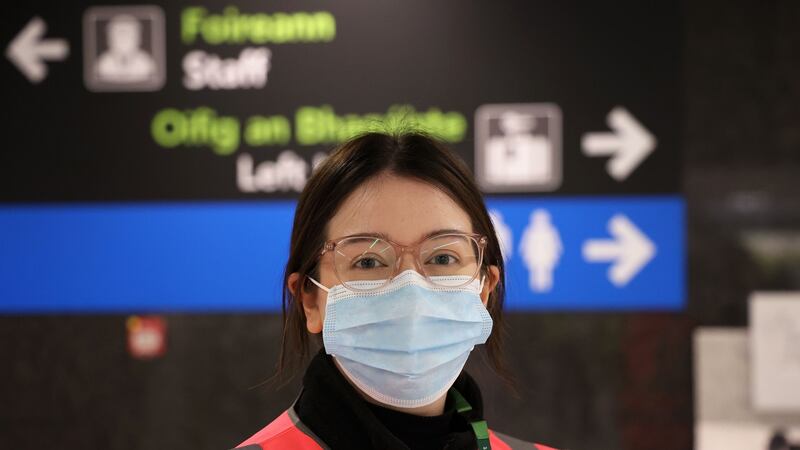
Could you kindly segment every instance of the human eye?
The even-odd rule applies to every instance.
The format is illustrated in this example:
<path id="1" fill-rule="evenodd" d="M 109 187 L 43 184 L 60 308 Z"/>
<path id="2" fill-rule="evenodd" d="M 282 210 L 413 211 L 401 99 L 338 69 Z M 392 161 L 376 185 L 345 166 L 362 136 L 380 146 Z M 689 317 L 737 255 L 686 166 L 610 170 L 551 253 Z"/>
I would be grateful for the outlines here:
<path id="1" fill-rule="evenodd" d="M 454 255 L 445 253 L 440 253 L 442 254 L 437 254 L 433 256 L 426 261 L 426 264 L 441 265 L 450 265 L 455 264 L 459 261 Z"/>
<path id="2" fill-rule="evenodd" d="M 385 264 L 377 258 L 368 256 L 364 256 L 354 261 L 353 266 L 356 269 L 368 270 L 377 268 L 386 267 L 386 264 Z"/>

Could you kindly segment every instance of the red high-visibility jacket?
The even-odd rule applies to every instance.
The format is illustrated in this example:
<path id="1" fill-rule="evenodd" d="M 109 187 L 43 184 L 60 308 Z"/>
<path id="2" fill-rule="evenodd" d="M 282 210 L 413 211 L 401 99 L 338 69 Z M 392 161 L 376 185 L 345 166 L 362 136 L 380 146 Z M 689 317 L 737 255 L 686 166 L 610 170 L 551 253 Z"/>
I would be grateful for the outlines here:
<path id="1" fill-rule="evenodd" d="M 329 448 L 312 431 L 302 423 L 292 407 L 261 430 L 240 444 L 236 448 L 240 450 L 269 450 L 276 449 L 299 450 L 319 450 Z M 489 430 L 491 450 L 556 450 L 540 444 L 532 444 Z"/>

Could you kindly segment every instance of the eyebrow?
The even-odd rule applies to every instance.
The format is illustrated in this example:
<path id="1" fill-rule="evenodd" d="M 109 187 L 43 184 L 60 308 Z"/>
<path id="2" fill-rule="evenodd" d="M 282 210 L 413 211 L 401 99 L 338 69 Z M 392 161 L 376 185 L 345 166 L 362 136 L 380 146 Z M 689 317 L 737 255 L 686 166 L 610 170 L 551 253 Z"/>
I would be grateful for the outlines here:
<path id="1" fill-rule="evenodd" d="M 462 230 L 450 228 L 440 229 L 434 230 L 425 234 L 420 240 L 421 241 L 423 240 L 439 234 L 452 233 L 461 233 L 470 234 Z M 339 239 L 358 236 L 369 237 L 374 237 L 386 240 L 391 240 L 386 233 L 374 232 L 363 232 L 361 233 L 356 233 L 345 236 Z"/>

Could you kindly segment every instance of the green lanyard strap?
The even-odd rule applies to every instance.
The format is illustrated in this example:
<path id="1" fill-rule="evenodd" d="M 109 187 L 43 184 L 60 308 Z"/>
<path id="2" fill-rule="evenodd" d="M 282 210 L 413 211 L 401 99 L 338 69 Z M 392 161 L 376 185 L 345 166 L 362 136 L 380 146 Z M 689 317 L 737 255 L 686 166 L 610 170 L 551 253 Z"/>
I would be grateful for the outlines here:
<path id="1" fill-rule="evenodd" d="M 469 421 L 470 424 L 476 437 L 477 445 L 478 450 L 491 450 L 488 427 L 486 420 L 476 420 L 474 421 Z M 454 387 L 449 390 L 449 394 L 453 399 L 457 412 L 469 420 L 465 414 L 472 411 L 472 407 L 467 401 Z"/>

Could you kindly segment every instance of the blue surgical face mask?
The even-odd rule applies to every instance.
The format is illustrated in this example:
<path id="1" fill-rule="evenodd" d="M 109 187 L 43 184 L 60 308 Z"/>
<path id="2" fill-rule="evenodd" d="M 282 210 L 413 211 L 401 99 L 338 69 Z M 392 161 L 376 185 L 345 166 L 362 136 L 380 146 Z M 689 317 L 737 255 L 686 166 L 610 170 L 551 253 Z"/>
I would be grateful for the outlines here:
<path id="1" fill-rule="evenodd" d="M 454 383 L 475 345 L 485 343 L 491 333 L 492 320 L 479 295 L 482 289 L 482 278 L 459 288 L 433 286 L 421 275 L 413 270 L 405 270 L 378 291 L 360 292 L 349 290 L 340 284 L 328 289 L 313 280 L 319 286 L 328 292 L 323 337 L 326 352 L 334 357 L 345 376 L 360 389 L 378 402 L 397 407 L 411 408 L 430 404 L 443 395 Z M 381 285 L 382 281 L 358 281 L 347 283 L 363 288 Z M 452 280 L 454 285 L 466 282 L 470 278 L 450 276 L 436 282 Z"/>

